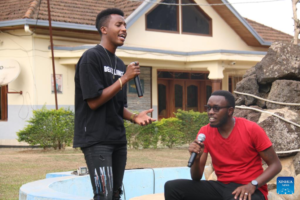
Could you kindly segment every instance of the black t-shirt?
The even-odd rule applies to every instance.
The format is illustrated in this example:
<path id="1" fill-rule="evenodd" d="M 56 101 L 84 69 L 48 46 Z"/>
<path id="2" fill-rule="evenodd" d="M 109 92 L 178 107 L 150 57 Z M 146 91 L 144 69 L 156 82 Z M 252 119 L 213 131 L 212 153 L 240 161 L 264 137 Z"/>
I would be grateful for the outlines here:
<path id="1" fill-rule="evenodd" d="M 119 79 L 126 71 L 126 67 L 121 59 L 117 58 L 117 65 L 115 69 L 115 55 L 106 50 L 106 53 L 102 46 L 98 45 L 86 51 L 81 57 L 76 66 L 75 79 L 75 129 L 73 145 L 74 148 L 79 147 L 87 147 L 96 144 L 127 144 L 123 119 L 123 109 L 127 106 L 126 85 L 110 100 L 95 110 L 90 109 L 87 103 L 87 99 L 95 98 L 101 95 L 103 90 L 111 85 Z"/>

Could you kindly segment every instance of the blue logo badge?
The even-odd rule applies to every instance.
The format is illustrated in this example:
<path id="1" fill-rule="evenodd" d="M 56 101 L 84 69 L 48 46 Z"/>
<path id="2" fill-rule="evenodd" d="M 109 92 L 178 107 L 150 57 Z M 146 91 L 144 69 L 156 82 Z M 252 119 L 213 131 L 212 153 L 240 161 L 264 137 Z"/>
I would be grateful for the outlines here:
<path id="1" fill-rule="evenodd" d="M 294 177 L 277 177 L 277 194 L 294 194 Z"/>

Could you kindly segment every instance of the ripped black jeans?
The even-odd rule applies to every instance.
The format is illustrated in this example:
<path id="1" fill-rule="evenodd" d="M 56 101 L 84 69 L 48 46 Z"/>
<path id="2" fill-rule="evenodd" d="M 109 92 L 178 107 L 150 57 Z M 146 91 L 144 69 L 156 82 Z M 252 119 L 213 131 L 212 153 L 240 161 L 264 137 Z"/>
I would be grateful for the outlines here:
<path id="1" fill-rule="evenodd" d="M 112 200 L 119 199 L 121 191 L 122 183 L 127 157 L 127 144 L 115 145 L 104 145 L 98 144 L 90 147 L 82 148 L 85 158 L 89 172 L 94 194 L 94 200 Z"/>

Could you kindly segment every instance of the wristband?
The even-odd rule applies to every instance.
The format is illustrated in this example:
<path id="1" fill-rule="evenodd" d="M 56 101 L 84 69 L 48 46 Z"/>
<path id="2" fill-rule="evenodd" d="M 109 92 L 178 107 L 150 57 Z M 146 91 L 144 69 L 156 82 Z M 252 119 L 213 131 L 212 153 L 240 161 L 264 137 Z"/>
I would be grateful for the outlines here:
<path id="1" fill-rule="evenodd" d="M 120 83 L 120 90 L 122 90 L 122 82 L 120 78 L 118 79 Z"/>
<path id="2" fill-rule="evenodd" d="M 130 121 L 134 123 L 136 122 L 134 121 L 137 115 L 136 113 L 133 113 L 130 118 Z"/>

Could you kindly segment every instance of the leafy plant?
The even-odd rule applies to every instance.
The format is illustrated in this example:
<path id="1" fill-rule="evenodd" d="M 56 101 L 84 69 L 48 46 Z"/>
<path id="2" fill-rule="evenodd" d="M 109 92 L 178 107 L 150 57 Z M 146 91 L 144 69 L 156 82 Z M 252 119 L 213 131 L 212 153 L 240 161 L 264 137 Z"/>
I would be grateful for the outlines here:
<path id="1" fill-rule="evenodd" d="M 192 142 L 196 137 L 197 134 L 201 127 L 209 123 L 209 121 L 208 116 L 206 112 L 200 113 L 201 112 L 196 112 L 192 110 L 188 111 L 184 111 L 179 109 L 175 115 L 180 121 L 181 119 L 182 127 L 182 131 L 185 135 L 185 142 L 188 143 Z"/>
<path id="2" fill-rule="evenodd" d="M 168 118 L 166 119 L 161 119 L 156 125 L 158 129 L 158 134 L 160 135 L 161 139 L 161 143 L 166 146 L 170 148 L 174 147 L 176 145 L 180 145 L 184 144 L 184 141 L 185 135 L 182 131 L 182 121 L 177 118 Z"/>
<path id="3" fill-rule="evenodd" d="M 33 110 L 33 117 L 27 121 L 29 123 L 24 129 L 17 132 L 18 137 L 18 141 L 22 141 L 26 142 L 31 145 L 39 145 L 44 148 L 48 147 L 52 147 L 55 149 L 64 149 L 66 146 L 71 144 L 73 138 L 74 128 L 74 112 L 68 109 L 68 110 L 61 108 L 58 110 L 53 109 L 49 111 L 44 105 L 43 108 L 38 110 Z"/>

